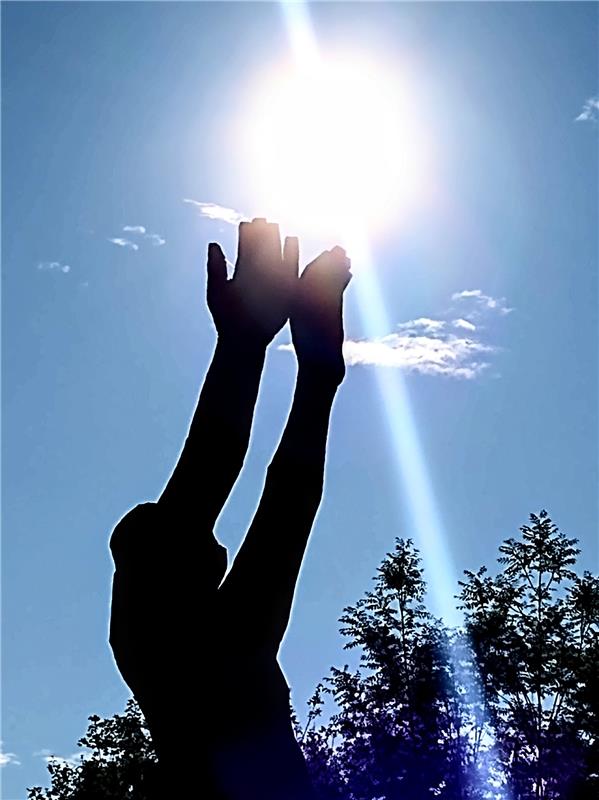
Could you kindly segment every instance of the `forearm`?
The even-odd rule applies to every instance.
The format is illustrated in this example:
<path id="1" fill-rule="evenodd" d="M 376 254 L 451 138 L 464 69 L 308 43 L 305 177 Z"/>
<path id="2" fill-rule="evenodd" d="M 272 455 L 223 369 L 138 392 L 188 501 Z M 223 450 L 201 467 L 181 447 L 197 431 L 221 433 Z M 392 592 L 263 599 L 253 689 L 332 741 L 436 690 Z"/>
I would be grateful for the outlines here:
<path id="1" fill-rule="evenodd" d="M 219 340 L 203 385 L 187 438 L 174 471 L 162 495 L 161 502 L 197 500 L 201 488 L 201 508 L 205 523 L 212 526 L 221 510 L 241 470 L 248 446 L 253 418 L 265 357 L 265 348 L 242 342 L 228 342 Z"/>
<path id="2" fill-rule="evenodd" d="M 309 372 L 299 373 L 289 419 L 281 441 L 269 468 L 262 497 L 251 526 L 225 583 L 226 590 L 234 597 L 244 597 L 255 615 L 260 619 L 261 635 L 269 646 L 278 645 L 284 634 L 289 618 L 295 587 L 308 540 L 322 496 L 327 437 L 331 410 L 337 388 Z"/>
<path id="3" fill-rule="evenodd" d="M 268 471 L 270 481 L 284 484 L 293 495 L 300 488 L 289 479 L 298 472 L 302 473 L 301 491 L 311 488 L 311 494 L 318 493 L 320 499 L 324 471 L 327 436 L 332 406 L 337 389 L 336 384 L 328 380 L 326 373 L 307 368 L 299 369 L 292 406 L 284 432 Z"/>

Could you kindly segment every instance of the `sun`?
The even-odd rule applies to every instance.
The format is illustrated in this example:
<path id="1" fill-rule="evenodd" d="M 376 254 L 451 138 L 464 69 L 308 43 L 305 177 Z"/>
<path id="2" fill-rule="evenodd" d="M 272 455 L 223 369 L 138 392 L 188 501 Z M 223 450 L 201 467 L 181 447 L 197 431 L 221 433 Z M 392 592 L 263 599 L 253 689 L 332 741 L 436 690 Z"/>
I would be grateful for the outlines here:
<path id="1" fill-rule="evenodd" d="M 432 153 L 428 131 L 418 121 L 417 103 L 394 69 L 357 56 L 338 55 L 326 58 L 318 57 L 300 65 L 280 65 L 247 91 L 248 105 L 237 128 L 243 170 L 251 187 L 252 203 L 261 213 L 305 231 L 347 234 L 357 227 L 371 235 L 382 228 L 392 226 L 399 216 L 418 204 L 431 185 Z"/>

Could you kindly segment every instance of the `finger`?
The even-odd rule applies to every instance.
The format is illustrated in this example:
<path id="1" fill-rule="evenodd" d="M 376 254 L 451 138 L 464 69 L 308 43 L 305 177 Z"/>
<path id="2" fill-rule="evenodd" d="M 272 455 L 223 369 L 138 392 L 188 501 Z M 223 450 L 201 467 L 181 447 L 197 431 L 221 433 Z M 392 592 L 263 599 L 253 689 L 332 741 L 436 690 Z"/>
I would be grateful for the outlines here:
<path id="1" fill-rule="evenodd" d="M 219 290 L 219 288 L 227 282 L 227 269 L 225 256 L 219 244 L 212 241 L 208 247 L 207 270 L 207 289 L 210 294 Z"/>
<path id="2" fill-rule="evenodd" d="M 345 282 L 345 277 L 349 272 L 351 268 L 351 261 L 347 256 L 345 249 L 339 246 L 334 246 L 330 252 L 331 266 L 335 273 L 340 275 Z M 345 284 L 349 283 L 349 279 Z"/>
<path id="3" fill-rule="evenodd" d="M 335 265 L 343 268 L 349 270 L 351 266 L 351 262 L 348 257 L 345 249 L 337 245 L 338 246 L 333 247 L 330 253 L 332 259 Z"/>
<path id="4" fill-rule="evenodd" d="M 263 218 L 258 218 L 252 221 L 252 240 L 254 260 L 252 267 L 252 272 L 269 272 L 281 265 L 281 250 L 280 235 L 278 225 L 273 223 L 269 223 Z"/>
<path id="5" fill-rule="evenodd" d="M 331 254 L 337 256 L 345 258 L 346 257 L 346 253 L 345 249 L 338 245 L 336 245 L 330 250 Z"/>
<path id="6" fill-rule="evenodd" d="M 238 257 L 235 272 L 235 277 L 246 276 L 254 271 L 256 264 L 264 259 L 264 237 L 267 224 L 265 218 L 255 218 L 250 222 L 240 222 L 239 233 Z"/>
<path id="7" fill-rule="evenodd" d="M 289 236 L 285 238 L 283 250 L 283 260 L 287 273 L 292 277 L 297 278 L 299 273 L 299 241 L 297 237 L 293 236 Z"/>
<path id="8" fill-rule="evenodd" d="M 274 266 L 280 265 L 282 256 L 280 230 L 277 223 L 266 223 L 265 227 L 264 238 L 265 255 L 268 263 Z"/>
<path id="9" fill-rule="evenodd" d="M 237 264 L 245 260 L 250 256 L 251 248 L 251 223 L 247 221 L 243 221 L 239 223 L 238 232 L 238 237 Z"/>

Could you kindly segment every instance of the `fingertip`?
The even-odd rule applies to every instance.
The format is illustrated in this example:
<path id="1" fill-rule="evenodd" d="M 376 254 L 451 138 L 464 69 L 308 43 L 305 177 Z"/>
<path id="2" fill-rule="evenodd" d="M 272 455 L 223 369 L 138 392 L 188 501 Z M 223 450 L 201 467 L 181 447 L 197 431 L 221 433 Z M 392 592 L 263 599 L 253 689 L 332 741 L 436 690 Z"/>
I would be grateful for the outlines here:
<path id="1" fill-rule="evenodd" d="M 289 269 L 296 277 L 299 273 L 299 239 L 295 236 L 287 236 L 284 241 L 283 252 L 283 258 Z"/>
<path id="2" fill-rule="evenodd" d="M 208 245 L 208 257 L 211 261 L 217 258 L 224 259 L 224 254 L 220 245 L 216 242 L 210 242 Z"/>
<path id="3" fill-rule="evenodd" d="M 286 255 L 287 253 L 291 256 L 299 253 L 299 241 L 298 237 L 294 236 L 286 236 L 284 242 L 284 248 Z"/>
<path id="4" fill-rule="evenodd" d="M 215 242 L 210 242 L 208 246 L 207 269 L 208 274 L 209 286 L 215 286 L 226 280 L 227 275 L 226 260 L 224 253 L 220 245 Z"/>

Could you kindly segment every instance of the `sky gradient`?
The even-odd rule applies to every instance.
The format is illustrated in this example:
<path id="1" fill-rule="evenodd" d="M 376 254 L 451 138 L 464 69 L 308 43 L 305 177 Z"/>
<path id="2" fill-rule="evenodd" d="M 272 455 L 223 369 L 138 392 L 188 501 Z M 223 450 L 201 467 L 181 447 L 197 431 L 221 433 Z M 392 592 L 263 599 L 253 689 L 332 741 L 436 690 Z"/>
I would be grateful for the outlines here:
<path id="1" fill-rule="evenodd" d="M 241 156 L 244 142 L 240 110 L 246 107 L 255 76 L 291 54 L 285 15 L 276 3 L 7 3 L 2 6 L 3 524 L 2 690 L 3 798 L 23 800 L 26 786 L 46 783 L 46 754 L 71 755 L 91 713 L 109 715 L 122 709 L 129 693 L 117 673 L 107 643 L 111 563 L 107 541 L 115 523 L 134 504 L 157 497 L 177 459 L 215 339 L 204 299 L 206 245 L 216 238 L 234 259 L 237 214 L 261 214 Z M 515 534 L 530 512 L 546 508 L 565 533 L 581 541 L 580 568 L 599 568 L 597 379 L 598 155 L 598 6 L 593 3 L 322 4 L 308 9 L 320 49 L 361 50 L 403 70 L 435 148 L 435 188 L 428 199 L 370 241 L 370 267 L 356 263 L 346 302 L 348 375 L 334 406 L 325 493 L 304 566 L 281 660 L 300 708 L 329 667 L 347 662 L 336 622 L 344 606 L 359 599 L 395 536 L 417 536 L 405 483 L 398 479 L 397 442 L 407 415 L 382 401 L 380 375 L 401 375 L 447 553 L 458 571 L 493 565 L 501 539 Z M 284 330 L 269 353 L 246 467 L 217 526 L 231 559 L 250 520 L 288 409 L 296 370 Z M 365 324 L 363 287 L 375 275 L 387 312 Z M 321 234 L 303 237 L 303 261 L 334 243 Z"/>

